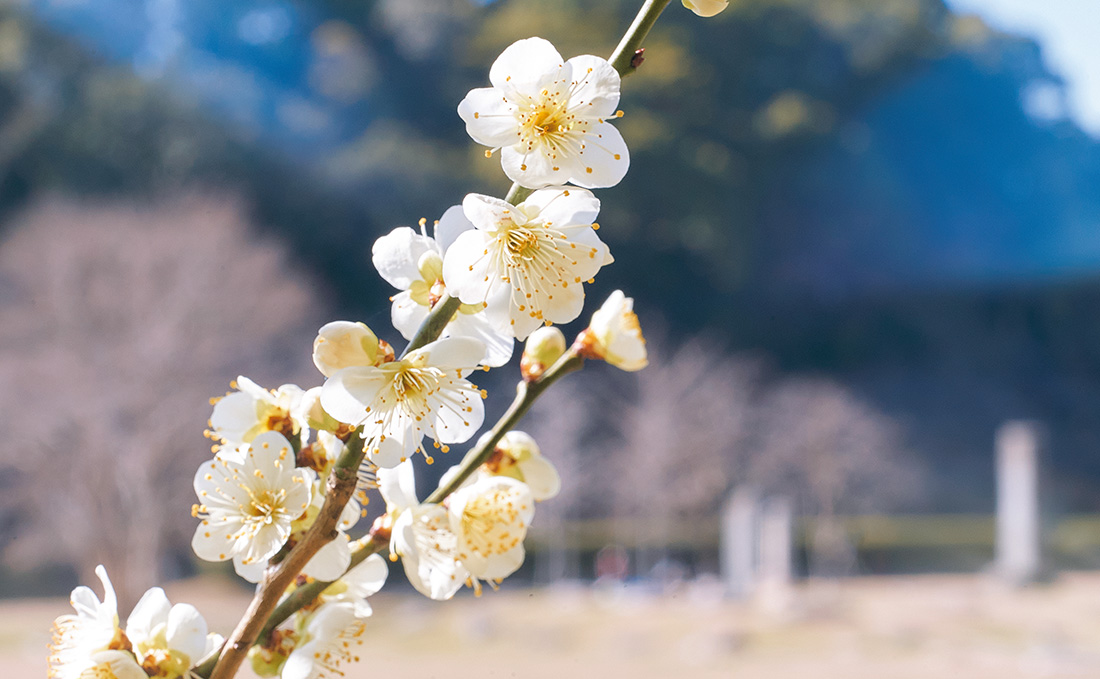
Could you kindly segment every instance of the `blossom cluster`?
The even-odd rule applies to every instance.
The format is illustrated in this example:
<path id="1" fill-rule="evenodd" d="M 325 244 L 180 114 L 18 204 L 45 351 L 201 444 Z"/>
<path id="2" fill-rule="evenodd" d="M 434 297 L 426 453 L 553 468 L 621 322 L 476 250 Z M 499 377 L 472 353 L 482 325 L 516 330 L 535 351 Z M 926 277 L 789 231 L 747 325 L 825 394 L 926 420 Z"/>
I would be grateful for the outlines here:
<path id="1" fill-rule="evenodd" d="M 57 618 L 54 624 L 54 636 L 49 659 L 49 676 L 61 679 L 145 679 L 149 676 L 176 679 L 187 677 L 190 668 L 206 655 L 220 646 L 223 640 L 219 634 L 208 633 L 206 622 L 196 609 L 188 604 L 171 605 L 163 590 L 157 586 L 148 590 L 134 607 L 124 627 L 120 624 L 115 591 L 104 567 L 100 566 L 95 570 L 105 590 L 102 602 L 89 587 L 81 586 L 72 591 L 71 600 L 75 613 Z"/>
<path id="2" fill-rule="evenodd" d="M 310 529 L 323 515 L 336 516 L 334 532 L 309 557 L 294 584 L 277 595 L 287 598 L 312 581 L 328 583 L 317 596 L 277 624 L 250 652 L 253 669 L 260 675 L 299 679 L 342 675 L 341 663 L 354 659 L 372 609 L 365 599 L 384 585 L 388 565 L 373 552 L 387 546 L 415 589 L 434 600 L 448 599 L 466 585 L 480 595 L 484 585 L 494 588 L 523 564 L 525 539 L 538 503 L 555 497 L 562 485 L 556 469 L 529 434 L 495 427 L 475 443 L 465 461 L 446 472 L 429 501 L 418 498 L 413 463 L 418 452 L 431 464 L 435 453 L 472 440 L 485 422 L 484 392 L 469 379 L 474 372 L 508 365 L 517 340 L 526 342 L 520 366 L 524 384 L 551 378 L 557 365 L 598 358 L 629 372 L 645 368 L 648 358 L 632 299 L 615 290 L 570 346 L 555 326 L 578 319 L 585 306 L 585 287 L 614 258 L 597 233 L 600 202 L 591 190 L 617 185 L 629 167 L 629 150 L 613 123 L 619 116 L 620 75 L 605 59 L 587 55 L 564 60 L 548 41 L 530 37 L 507 47 L 489 70 L 490 87 L 473 89 L 457 107 L 471 137 L 499 156 L 503 172 L 522 189 L 516 202 L 471 193 L 432 224 L 397 228 L 375 241 L 370 257 L 380 276 L 395 288 L 391 309 L 392 327 L 411 344 L 401 353 L 363 322 L 334 321 L 319 328 L 311 351 L 321 384 L 307 389 L 289 383 L 270 390 L 241 375 L 225 396 L 214 399 L 207 435 L 215 444 L 194 475 L 194 551 L 203 561 L 230 562 L 238 575 L 264 589 L 267 577 L 299 544 L 313 539 Z M 159 587 L 149 591 L 121 627 L 113 589 L 101 567 L 104 601 L 82 586 L 72 593 L 76 614 L 57 619 L 51 677 L 183 677 L 223 643 L 192 606 L 170 604 Z M 351 499 L 332 510 L 329 491 L 346 460 L 360 461 Z M 350 534 L 365 515 L 370 490 L 378 489 L 386 505 L 367 537 L 353 543 Z"/>

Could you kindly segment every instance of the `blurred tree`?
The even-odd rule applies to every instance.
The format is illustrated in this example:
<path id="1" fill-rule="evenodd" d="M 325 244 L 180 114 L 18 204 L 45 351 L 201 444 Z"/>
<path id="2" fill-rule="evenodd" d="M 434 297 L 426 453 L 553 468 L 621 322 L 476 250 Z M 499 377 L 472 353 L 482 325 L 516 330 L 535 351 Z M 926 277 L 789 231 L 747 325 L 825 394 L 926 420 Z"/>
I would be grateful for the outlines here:
<path id="1" fill-rule="evenodd" d="M 854 549 L 837 520 L 838 515 L 897 510 L 918 499 L 921 491 L 920 466 L 908 455 L 900 427 L 889 417 L 862 402 L 841 385 L 828 380 L 795 377 L 774 383 L 754 404 L 751 449 L 745 479 L 766 492 L 792 498 L 803 513 L 818 518 L 811 540 L 811 573 L 826 575 L 850 574 L 855 566 Z"/>
<path id="2" fill-rule="evenodd" d="M 0 476 L 12 481 L 0 498 L 1 525 L 16 527 L 15 539 L 5 542 L 5 560 L 26 566 L 50 559 L 75 565 L 85 581 L 96 564 L 105 563 L 123 600 L 130 601 L 158 579 L 167 555 L 186 553 L 194 529 L 192 476 L 209 453 L 200 431 L 211 410 L 207 398 L 224 392 L 232 375 L 249 374 L 266 386 L 311 375 L 309 344 L 324 314 L 312 288 L 294 270 L 284 247 L 252 239 L 238 200 L 192 196 L 149 205 L 129 203 L 95 204 L 52 198 L 25 210 L 0 244 L 0 380 L 5 386 L 2 411 L 7 415 L 7 444 L 0 451 Z"/>

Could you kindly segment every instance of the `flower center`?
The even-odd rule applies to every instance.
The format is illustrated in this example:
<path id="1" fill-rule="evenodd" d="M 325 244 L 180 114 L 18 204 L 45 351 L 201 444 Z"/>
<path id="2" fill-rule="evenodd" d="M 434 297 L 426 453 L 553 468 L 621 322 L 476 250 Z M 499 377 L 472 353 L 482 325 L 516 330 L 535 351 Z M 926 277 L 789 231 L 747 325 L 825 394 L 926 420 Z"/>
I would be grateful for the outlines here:
<path id="1" fill-rule="evenodd" d="M 529 152 L 538 147 L 553 160 L 560 154 L 574 154 L 579 151 L 581 138 L 588 132 L 589 121 L 569 111 L 570 91 L 553 91 L 544 88 L 540 93 L 518 106 L 515 114 L 520 128 L 521 142 Z"/>
<path id="2" fill-rule="evenodd" d="M 566 115 L 567 100 L 558 101 L 553 95 L 548 95 L 544 89 L 544 97 L 532 106 L 520 110 L 519 115 L 522 130 L 526 139 L 536 138 L 551 138 L 558 137 L 568 132 L 572 125 L 572 116 Z"/>
<path id="3" fill-rule="evenodd" d="M 421 370 L 407 368 L 399 371 L 394 377 L 393 388 L 399 400 L 405 400 L 419 396 L 423 391 L 427 391 L 429 387 L 427 383 L 426 377 Z"/>
<path id="4" fill-rule="evenodd" d="M 501 238 L 504 249 L 505 258 L 510 266 L 517 266 L 522 261 L 531 261 L 537 253 L 540 247 L 540 238 L 534 230 L 524 227 L 513 226 L 505 231 Z"/>
<path id="5" fill-rule="evenodd" d="M 83 670 L 79 676 L 79 679 L 118 679 L 118 677 L 111 668 L 109 663 L 103 663 Z"/>
<path id="6" fill-rule="evenodd" d="M 250 503 L 245 509 L 246 519 L 258 528 L 262 525 L 269 525 L 283 517 L 286 513 L 284 505 L 286 498 L 286 490 L 280 489 L 275 491 L 269 490 L 255 491 L 245 486 L 250 496 Z"/>
<path id="7" fill-rule="evenodd" d="M 151 677 L 159 678 L 182 677 L 190 666 L 190 658 L 185 654 L 162 647 L 160 648 L 151 648 L 144 652 L 144 656 L 141 660 L 142 669 Z"/>
<path id="8" fill-rule="evenodd" d="M 513 487 L 496 488 L 496 489 L 471 499 L 464 508 L 461 522 L 466 545 L 473 551 L 486 557 L 505 553 L 517 546 L 523 538 L 525 527 L 520 519 L 519 513 L 521 500 Z"/>

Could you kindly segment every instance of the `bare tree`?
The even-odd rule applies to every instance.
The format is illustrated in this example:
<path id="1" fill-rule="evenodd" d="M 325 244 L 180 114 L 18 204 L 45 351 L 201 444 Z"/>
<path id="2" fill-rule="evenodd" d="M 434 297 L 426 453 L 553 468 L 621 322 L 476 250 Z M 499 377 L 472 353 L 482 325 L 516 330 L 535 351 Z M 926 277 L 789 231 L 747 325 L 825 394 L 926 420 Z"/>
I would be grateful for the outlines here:
<path id="1" fill-rule="evenodd" d="M 547 535 L 559 534 L 568 519 L 611 516 L 621 541 L 637 547 L 638 571 L 644 571 L 661 556 L 679 528 L 712 519 L 731 487 L 747 482 L 764 492 L 792 498 L 803 513 L 820 517 L 814 543 L 817 564 L 834 564 L 855 558 L 835 518 L 843 513 L 890 509 L 918 492 L 920 476 L 907 454 L 898 424 L 833 380 L 803 377 L 765 379 L 761 361 L 715 350 L 715 343 L 699 338 L 673 348 L 656 333 L 650 331 L 650 366 L 637 374 L 624 374 L 594 366 L 548 391 L 541 400 L 530 429 L 562 471 L 564 494 L 540 508 L 540 520 Z"/>
<path id="2" fill-rule="evenodd" d="M 209 396 L 223 393 L 239 371 L 276 383 L 308 374 L 310 337 L 320 318 L 309 286 L 289 268 L 287 253 L 275 243 L 254 240 L 235 200 L 193 196 L 154 205 L 89 205 L 58 198 L 43 200 L 10 225 L 0 248 L 0 376 L 8 442 L 0 451 L 0 478 L 10 481 L 0 500 L 7 525 L 17 518 L 18 532 L 4 550 L 9 562 L 25 565 L 51 559 L 76 565 L 85 580 L 94 564 L 105 563 L 122 595 L 130 599 L 156 579 L 168 550 L 185 548 L 195 525 L 190 515 L 192 475 L 209 450 L 201 434 L 210 411 Z"/>
<path id="3" fill-rule="evenodd" d="M 854 566 L 854 552 L 835 519 L 837 514 L 892 509 L 916 492 L 919 475 L 916 467 L 907 456 L 899 427 L 892 419 L 861 401 L 840 384 L 824 379 L 799 377 L 781 380 L 767 390 L 755 409 L 751 455 L 746 478 L 769 492 L 790 496 L 796 500 L 804 513 L 819 517 L 813 537 L 814 558 L 826 572 L 844 572 Z"/>
<path id="4" fill-rule="evenodd" d="M 612 485 L 616 515 L 635 528 L 634 544 L 641 546 L 648 541 L 655 549 L 639 549 L 637 569 L 644 572 L 658 560 L 673 537 L 675 522 L 712 517 L 723 493 L 737 475 L 743 459 L 743 440 L 760 365 L 754 361 L 730 357 L 713 343 L 701 338 L 670 348 L 665 342 L 651 341 L 651 366 L 636 374 L 636 386 L 631 400 L 614 419 L 619 433 L 610 452 L 617 480 Z"/>
<path id="5" fill-rule="evenodd" d="M 702 338 L 671 348 L 649 324 L 650 366 L 638 373 L 626 374 L 596 364 L 544 394 L 531 431 L 560 467 L 566 493 L 545 505 L 561 518 L 610 516 L 623 543 L 639 546 L 638 554 L 643 570 L 660 557 L 678 522 L 711 518 L 741 464 L 741 446 L 755 382 L 760 372 L 759 361 L 729 356 Z"/>

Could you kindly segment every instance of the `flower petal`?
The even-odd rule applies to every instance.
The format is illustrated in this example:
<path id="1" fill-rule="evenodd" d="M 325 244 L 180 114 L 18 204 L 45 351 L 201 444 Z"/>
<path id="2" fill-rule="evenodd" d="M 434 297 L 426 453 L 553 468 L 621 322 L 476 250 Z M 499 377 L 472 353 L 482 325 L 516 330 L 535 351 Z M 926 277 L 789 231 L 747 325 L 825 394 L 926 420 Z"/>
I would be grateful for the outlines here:
<path id="1" fill-rule="evenodd" d="M 382 389 L 388 385 L 390 380 L 381 370 L 368 366 L 346 368 L 335 373 L 323 384 L 321 395 L 321 403 L 324 410 L 337 420 L 348 424 L 359 425 L 367 416 L 367 408 Z"/>
<path id="2" fill-rule="evenodd" d="M 420 304 L 413 300 L 409 292 L 405 291 L 394 296 L 391 311 L 391 324 L 407 339 L 412 339 L 423 321 L 428 315 L 429 311 L 428 307 Z"/>
<path id="3" fill-rule="evenodd" d="M 434 418 L 433 425 L 433 438 L 440 443 L 460 443 L 469 440 L 480 428 L 484 420 L 484 403 L 479 393 L 472 390 L 457 393 L 452 390 L 441 390 L 430 399 Z"/>
<path id="4" fill-rule="evenodd" d="M 418 265 L 419 258 L 425 253 L 437 250 L 431 239 L 419 234 L 410 227 L 398 227 L 388 234 L 377 239 L 372 248 L 372 261 L 382 278 L 395 287 L 403 290 L 408 288 L 414 280 L 420 280 Z"/>
<path id="5" fill-rule="evenodd" d="M 388 578 L 388 565 L 385 559 L 377 554 L 373 554 L 350 570 L 342 579 L 348 585 L 350 590 L 357 596 L 365 598 L 379 592 Z"/>
<path id="6" fill-rule="evenodd" d="M 494 87 L 507 92 L 526 89 L 541 89 L 544 83 L 553 79 L 564 65 L 562 57 L 549 41 L 536 37 L 517 41 L 505 49 L 494 62 L 490 70 L 489 78 Z"/>
<path id="7" fill-rule="evenodd" d="M 456 337 L 469 337 L 480 341 L 485 347 L 485 354 L 481 362 L 484 366 L 499 367 L 505 365 L 511 359 L 514 349 L 514 339 L 510 333 L 500 331 L 488 318 L 482 311 L 474 314 L 459 313 L 447 328 L 450 335 Z"/>
<path id="8" fill-rule="evenodd" d="M 125 632 L 127 637 L 134 643 L 151 639 L 153 635 L 154 628 L 159 624 L 167 622 L 171 605 L 164 591 L 159 587 L 154 587 L 145 592 L 128 617 Z"/>
<path id="9" fill-rule="evenodd" d="M 532 456 L 519 463 L 519 468 L 523 476 L 523 481 L 529 486 L 533 498 L 537 501 L 542 501 L 552 498 L 560 492 L 561 484 L 560 476 L 554 466 L 547 458 L 540 456 Z"/>
<path id="10" fill-rule="evenodd" d="M 434 341 L 415 351 L 411 352 L 407 360 L 412 360 L 414 356 L 424 356 L 425 363 L 445 370 L 452 369 L 466 371 L 478 366 L 485 353 L 485 347 L 482 342 L 471 337 L 455 337 L 451 336 Z"/>
<path id="11" fill-rule="evenodd" d="M 577 158 L 578 167 L 571 179 L 574 184 L 587 188 L 604 188 L 617 185 L 625 175 L 629 167 L 629 154 L 626 144 L 618 130 L 611 124 L 604 122 L 595 125 L 587 138 L 586 147 Z"/>
<path id="12" fill-rule="evenodd" d="M 463 303 L 476 304 L 485 301 L 491 291 L 498 283 L 498 278 L 494 275 L 492 259 L 485 253 L 490 245 L 489 239 L 483 231 L 472 230 L 460 234 L 445 255 L 443 267 L 444 280 L 449 294 L 458 297 Z"/>
<path id="13" fill-rule="evenodd" d="M 621 87 L 621 78 L 607 60 L 593 55 L 581 55 L 569 59 L 567 63 L 571 66 L 573 87 L 570 102 L 570 108 L 587 118 L 609 118 L 614 115 L 619 103 Z"/>
<path id="14" fill-rule="evenodd" d="M 523 206 L 532 206 L 538 209 L 538 221 L 549 228 L 561 228 L 580 225 L 587 227 L 596 221 L 601 205 L 599 200 L 590 190 L 573 187 L 554 187 L 536 190 L 523 202 Z"/>
<path id="15" fill-rule="evenodd" d="M 339 533 L 336 538 L 323 546 L 310 560 L 303 569 L 304 574 L 317 580 L 328 581 L 335 580 L 342 577 L 350 564 L 351 558 L 348 535 L 344 533 Z"/>
<path id="16" fill-rule="evenodd" d="M 207 623 L 195 607 L 188 604 L 177 604 L 171 608 L 167 618 L 166 640 L 170 649 L 184 653 L 192 663 L 196 663 L 202 656 L 205 650 L 207 642 Z"/>
<path id="17" fill-rule="evenodd" d="M 377 475 L 379 490 L 383 497 L 389 511 L 396 510 L 400 511 L 419 505 L 416 493 L 414 468 L 410 460 L 391 467 L 378 469 Z"/>
<path id="18" fill-rule="evenodd" d="M 508 178 L 524 187 L 537 189 L 548 186 L 565 184 L 580 171 L 578 169 L 579 157 L 552 158 L 538 149 L 528 151 L 523 147 L 518 145 L 501 148 L 501 163 L 502 169 Z"/>
<path id="19" fill-rule="evenodd" d="M 467 219 L 461 205 L 455 205 L 447 209 L 443 214 L 436 225 L 434 234 L 436 242 L 442 253 L 444 254 L 460 233 L 473 229 L 474 225 Z"/>
<path id="20" fill-rule="evenodd" d="M 243 555 L 239 554 L 233 557 L 234 569 L 238 576 L 251 583 L 258 583 L 262 578 L 265 570 L 268 564 L 266 560 L 256 560 L 245 564 Z"/>
<path id="21" fill-rule="evenodd" d="M 459 116 L 465 121 L 467 133 L 478 143 L 492 147 L 498 147 L 514 144 L 518 136 L 516 115 L 516 105 L 505 98 L 502 90 L 495 88 L 478 88 L 470 91 L 458 106 Z"/>

